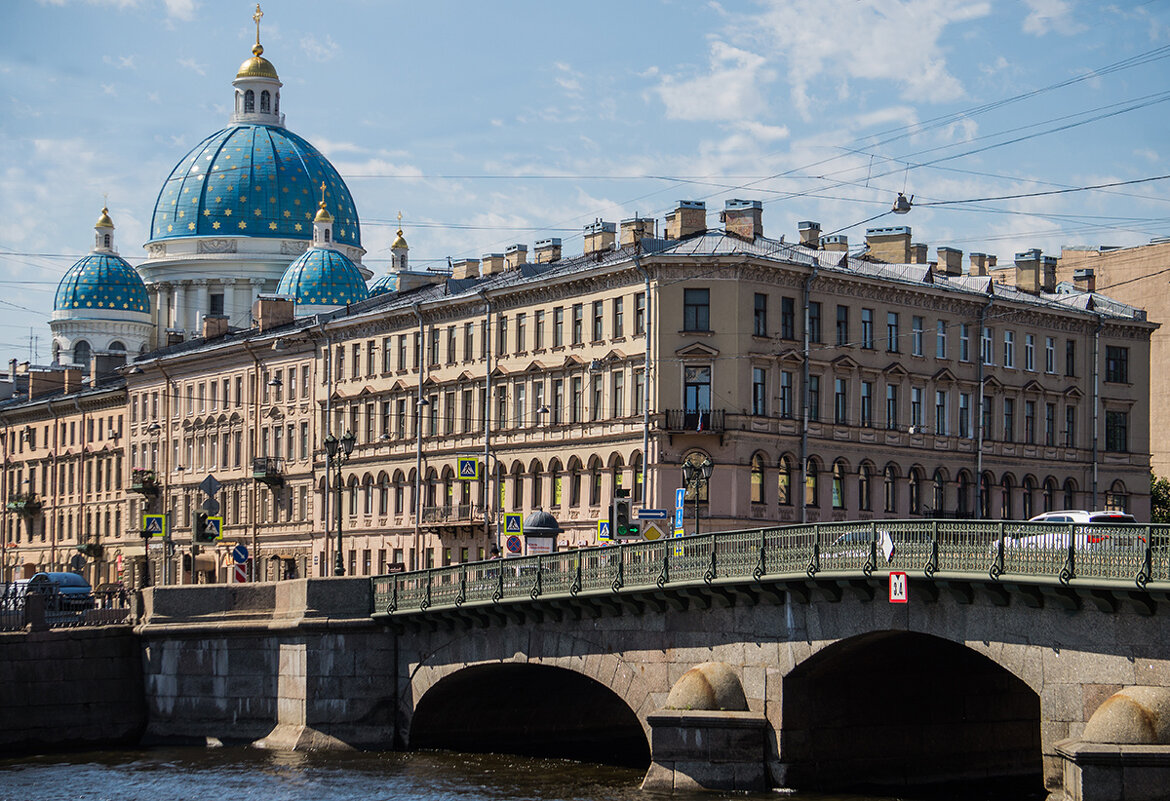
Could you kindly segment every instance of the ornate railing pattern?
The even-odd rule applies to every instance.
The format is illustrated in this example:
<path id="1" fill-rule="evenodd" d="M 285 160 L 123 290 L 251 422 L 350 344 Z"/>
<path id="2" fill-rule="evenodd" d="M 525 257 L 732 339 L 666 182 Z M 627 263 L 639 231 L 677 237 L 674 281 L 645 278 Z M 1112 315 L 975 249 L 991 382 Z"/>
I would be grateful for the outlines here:
<path id="1" fill-rule="evenodd" d="M 796 580 L 824 577 L 868 576 L 898 570 L 931 578 L 940 575 L 981 577 L 985 580 L 1030 579 L 1056 584 L 1103 584 L 1145 589 L 1150 582 L 1170 582 L 1170 525 L 1095 525 L 941 520 L 879 521 L 781 526 L 567 551 L 553 554 L 463 564 L 372 578 L 375 614 L 412 614 L 428 610 L 545 598 L 587 596 L 704 585 Z"/>

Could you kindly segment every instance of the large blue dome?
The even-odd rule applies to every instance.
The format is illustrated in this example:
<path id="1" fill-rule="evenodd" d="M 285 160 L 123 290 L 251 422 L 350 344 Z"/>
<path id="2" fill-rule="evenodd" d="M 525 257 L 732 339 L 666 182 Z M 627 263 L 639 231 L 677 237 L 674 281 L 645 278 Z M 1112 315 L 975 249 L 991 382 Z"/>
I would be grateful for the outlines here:
<path id="1" fill-rule="evenodd" d="M 172 171 L 160 193 L 152 217 L 151 240 L 187 237 L 262 237 L 311 240 L 313 216 L 321 199 L 320 184 L 326 184 L 325 200 L 335 215 L 335 241 L 357 247 L 361 246 L 358 215 L 348 188 L 334 167 L 310 143 L 282 127 L 253 124 L 236 124 L 211 135 L 186 155 Z"/>
<path id="2" fill-rule="evenodd" d="M 368 295 L 366 284 L 356 264 L 344 255 L 331 249 L 310 248 L 290 264 L 282 276 L 276 293 L 293 297 L 297 305 L 340 306 L 367 299 Z"/>
<path id="3" fill-rule="evenodd" d="M 150 303 L 146 288 L 140 276 L 125 260 L 111 253 L 93 253 L 78 261 L 68 270 L 59 283 L 54 300 L 54 311 L 97 310 L 111 310 L 150 313 Z"/>

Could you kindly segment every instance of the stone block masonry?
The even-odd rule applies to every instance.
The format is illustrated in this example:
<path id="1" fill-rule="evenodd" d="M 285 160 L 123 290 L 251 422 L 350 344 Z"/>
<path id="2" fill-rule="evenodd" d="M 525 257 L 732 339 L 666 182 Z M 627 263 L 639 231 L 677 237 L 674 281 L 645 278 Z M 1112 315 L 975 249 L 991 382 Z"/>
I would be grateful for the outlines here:
<path id="1" fill-rule="evenodd" d="M 73 748 L 90 748 L 137 744 L 146 723 L 141 659 L 138 640 L 129 626 L 100 627 L 0 633 L 0 751 L 6 754 Z"/>

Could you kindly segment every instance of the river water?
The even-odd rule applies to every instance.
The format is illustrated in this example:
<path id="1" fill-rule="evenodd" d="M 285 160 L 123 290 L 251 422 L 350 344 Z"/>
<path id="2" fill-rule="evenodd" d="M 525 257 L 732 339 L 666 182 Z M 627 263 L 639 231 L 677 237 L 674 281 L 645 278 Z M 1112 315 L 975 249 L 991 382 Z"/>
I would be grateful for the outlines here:
<path id="1" fill-rule="evenodd" d="M 889 801 L 895 796 L 796 794 L 715 794 L 662 796 L 643 793 L 638 789 L 644 770 L 565 761 L 499 755 L 426 752 L 402 753 L 351 753 L 320 755 L 229 747 L 225 748 L 159 748 L 147 750 L 85 752 L 0 760 L 0 800 L 7 801 L 276 801 L 386 801 L 404 799 L 415 801 L 490 801 L 520 799 L 524 801 L 716 801 L 720 799 L 818 801 Z M 985 794 L 954 793 L 953 789 L 917 798 L 1043 799 L 1043 794 L 989 791 Z"/>

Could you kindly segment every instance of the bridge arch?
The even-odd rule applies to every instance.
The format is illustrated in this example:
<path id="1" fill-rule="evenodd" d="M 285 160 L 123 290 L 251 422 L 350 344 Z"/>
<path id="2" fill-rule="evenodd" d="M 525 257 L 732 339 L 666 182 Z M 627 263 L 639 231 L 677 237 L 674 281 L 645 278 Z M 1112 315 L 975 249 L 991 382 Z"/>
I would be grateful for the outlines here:
<path id="1" fill-rule="evenodd" d="M 1042 788 L 1041 709 L 1039 693 L 1011 671 L 984 654 L 947 638 L 916 632 L 883 630 L 850 637 L 827 646 L 800 663 L 782 681 L 781 759 L 787 766 L 787 785 L 800 788 L 899 787 L 968 778 L 1019 781 L 1034 789 Z"/>

